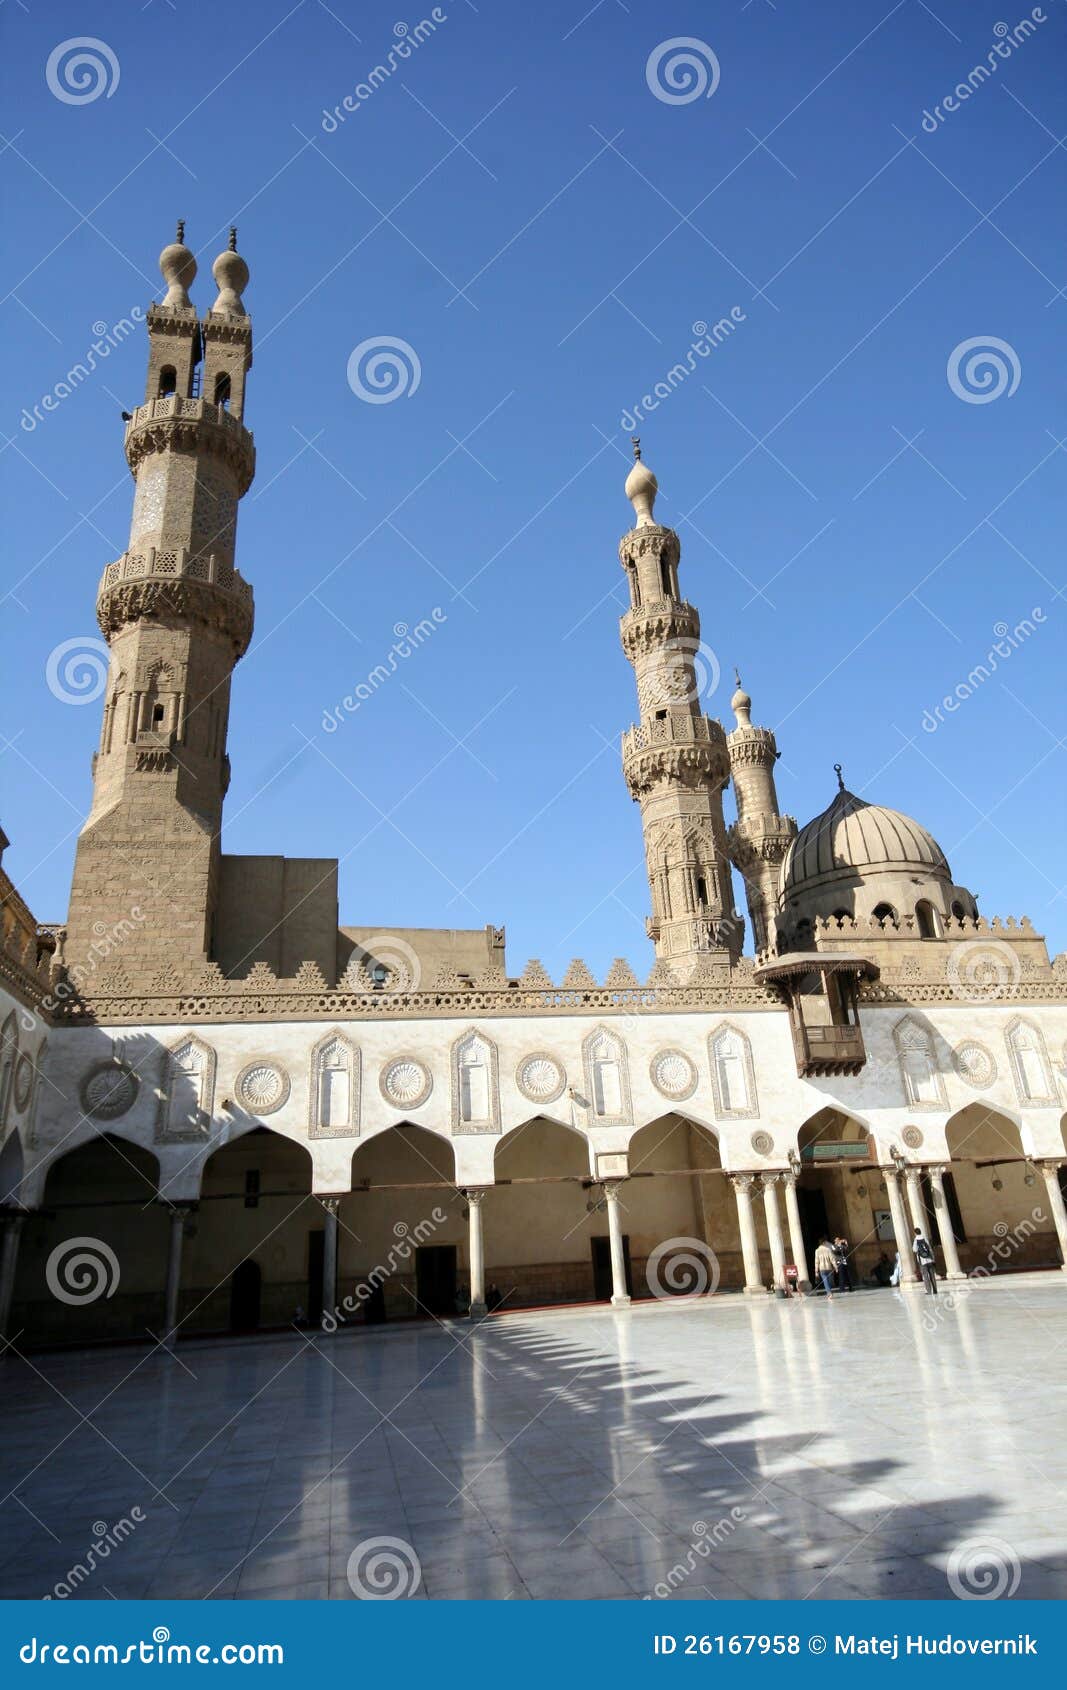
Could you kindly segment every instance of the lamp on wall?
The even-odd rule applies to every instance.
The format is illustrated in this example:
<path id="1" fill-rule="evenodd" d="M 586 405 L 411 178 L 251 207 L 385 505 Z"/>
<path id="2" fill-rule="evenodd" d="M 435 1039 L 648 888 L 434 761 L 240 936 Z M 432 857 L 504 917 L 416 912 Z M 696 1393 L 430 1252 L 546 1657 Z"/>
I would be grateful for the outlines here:
<path id="1" fill-rule="evenodd" d="M 894 1164 L 894 1166 L 898 1174 L 903 1173 L 906 1167 L 906 1159 L 895 1144 L 890 1144 L 888 1148 L 888 1152 Z"/>

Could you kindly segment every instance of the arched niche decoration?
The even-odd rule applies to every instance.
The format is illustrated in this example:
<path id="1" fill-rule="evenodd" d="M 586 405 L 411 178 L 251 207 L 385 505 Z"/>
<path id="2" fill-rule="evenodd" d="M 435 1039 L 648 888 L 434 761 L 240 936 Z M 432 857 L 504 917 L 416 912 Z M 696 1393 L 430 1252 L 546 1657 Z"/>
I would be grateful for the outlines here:
<path id="1" fill-rule="evenodd" d="M 476 1028 L 471 1027 L 453 1043 L 450 1054 L 452 1130 L 456 1133 L 499 1133 L 501 1129 L 500 1115 L 497 1047 L 494 1042 Z"/>
<path id="2" fill-rule="evenodd" d="M 715 1116 L 722 1119 L 755 1119 L 759 1112 L 751 1045 L 747 1035 L 733 1023 L 725 1022 L 710 1034 L 708 1042 Z"/>
<path id="3" fill-rule="evenodd" d="M 164 1052 L 156 1135 L 158 1142 L 194 1142 L 206 1140 L 211 1132 L 215 1091 L 216 1055 L 214 1049 L 190 1031 Z"/>
<path id="4" fill-rule="evenodd" d="M 943 1110 L 948 1106 L 943 1077 L 937 1064 L 933 1034 L 929 1026 L 910 1014 L 897 1023 L 893 1030 L 893 1035 L 905 1097 L 909 1107 L 918 1110 Z"/>
<path id="5" fill-rule="evenodd" d="M 359 1135 L 360 1126 L 361 1057 L 358 1047 L 340 1029 L 334 1029 L 318 1041 L 311 1053 L 309 1076 L 309 1137 L 317 1139 Z"/>
<path id="6" fill-rule="evenodd" d="M 1017 1016 L 1009 1025 L 1005 1034 L 1016 1092 L 1021 1103 L 1033 1106 L 1056 1107 L 1059 1100 L 1044 1038 L 1040 1028 L 1033 1023 Z"/>
<path id="7" fill-rule="evenodd" d="M 629 1125 L 633 1119 L 626 1046 L 623 1040 L 607 1027 L 600 1026 L 588 1034 L 582 1045 L 583 1069 L 590 1125 Z"/>

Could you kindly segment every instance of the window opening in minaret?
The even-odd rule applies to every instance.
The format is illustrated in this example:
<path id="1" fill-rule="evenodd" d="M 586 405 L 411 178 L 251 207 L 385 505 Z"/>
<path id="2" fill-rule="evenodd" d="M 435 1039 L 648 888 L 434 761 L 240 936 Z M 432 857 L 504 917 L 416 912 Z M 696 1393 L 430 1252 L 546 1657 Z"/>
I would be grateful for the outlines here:
<path id="1" fill-rule="evenodd" d="M 216 376 L 214 395 L 214 403 L 222 409 L 228 408 L 231 396 L 231 383 L 229 373 L 222 372 Z"/>
<path id="2" fill-rule="evenodd" d="M 177 391 L 177 378 L 175 366 L 166 365 L 161 368 L 159 378 L 159 396 L 164 397 L 172 395 Z"/>
<path id="3" fill-rule="evenodd" d="M 893 907 L 887 903 L 880 903 L 875 908 L 873 912 L 873 918 L 880 923 L 887 921 L 896 922 L 896 913 Z"/>
<path id="4" fill-rule="evenodd" d="M 708 900 L 706 880 L 704 876 L 698 876 L 696 882 L 696 887 L 698 903 L 702 908 L 706 908 Z"/>

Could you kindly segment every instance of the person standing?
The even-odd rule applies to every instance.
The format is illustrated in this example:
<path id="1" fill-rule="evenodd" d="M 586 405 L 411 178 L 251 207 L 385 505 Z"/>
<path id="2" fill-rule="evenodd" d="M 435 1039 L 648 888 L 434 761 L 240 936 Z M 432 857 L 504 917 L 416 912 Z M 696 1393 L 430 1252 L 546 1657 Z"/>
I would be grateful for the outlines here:
<path id="1" fill-rule="evenodd" d="M 852 1288 L 849 1260 L 849 1247 L 847 1239 L 842 1236 L 836 1236 L 832 1246 L 836 1265 L 838 1289 L 842 1292 L 846 1291 L 851 1292 Z"/>
<path id="2" fill-rule="evenodd" d="M 915 1227 L 912 1247 L 916 1262 L 920 1270 L 926 1294 L 938 1295 L 935 1255 L 931 1246 L 919 1227 Z"/>
<path id="3" fill-rule="evenodd" d="M 815 1255 L 814 1264 L 815 1272 L 821 1281 L 827 1298 L 832 1300 L 836 1261 L 835 1254 L 828 1240 L 824 1237 L 819 1242 Z"/>

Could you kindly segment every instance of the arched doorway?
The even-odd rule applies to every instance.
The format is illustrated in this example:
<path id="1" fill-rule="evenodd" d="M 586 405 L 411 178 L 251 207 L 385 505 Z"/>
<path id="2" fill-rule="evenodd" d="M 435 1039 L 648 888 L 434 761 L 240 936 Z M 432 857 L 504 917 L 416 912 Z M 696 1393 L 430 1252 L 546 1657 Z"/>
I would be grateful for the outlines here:
<path id="1" fill-rule="evenodd" d="M 906 1246 L 906 1241 L 894 1240 L 888 1195 L 883 1175 L 874 1159 L 873 1142 L 865 1127 L 849 1114 L 829 1105 L 815 1114 L 798 1129 L 798 1146 L 801 1164 L 797 1193 L 806 1254 L 810 1267 L 820 1238 L 842 1236 L 850 1243 L 853 1278 L 859 1282 L 872 1273 L 884 1254 L 891 1262 L 898 1245 Z"/>
<path id="2" fill-rule="evenodd" d="M 1028 1268 L 1060 1266 L 1060 1253 L 1043 1179 L 1024 1153 L 1019 1129 L 1008 1117 L 978 1102 L 952 1116 L 946 1126 L 946 1138 L 951 1159 L 951 1192 L 949 1208 L 954 1217 L 958 1251 L 964 1272 L 979 1267 L 998 1274 Z"/>
<path id="3" fill-rule="evenodd" d="M 608 1238 L 607 1213 L 598 1206 L 602 1195 L 591 1179 L 588 1144 L 582 1133 L 539 1116 L 506 1134 L 497 1146 L 494 1163 L 496 1184 L 488 1193 L 483 1204 L 487 1284 L 496 1284 L 506 1308 L 592 1301 L 595 1294 L 593 1238 Z"/>
<path id="4" fill-rule="evenodd" d="M 311 1196 L 311 1157 L 302 1145 L 260 1125 L 217 1148 L 204 1166 L 197 1212 L 187 1228 L 180 1313 L 182 1334 L 287 1327 L 321 1297 L 323 1211 Z"/>
<path id="5" fill-rule="evenodd" d="M 469 1298 L 468 1232 L 463 1199 L 455 1185 L 455 1158 L 451 1143 L 439 1134 L 406 1122 L 374 1135 L 358 1148 L 352 1158 L 352 1193 L 341 1200 L 339 1215 L 339 1261 L 338 1298 L 346 1321 L 361 1320 L 368 1324 L 404 1318 L 447 1318 L 465 1310 L 464 1297 Z"/>
<path id="6" fill-rule="evenodd" d="M 632 1294 L 637 1298 L 709 1291 L 717 1286 L 743 1286 L 744 1280 L 736 1206 L 729 1183 L 722 1169 L 717 1138 L 709 1128 L 673 1112 L 644 1125 L 631 1139 L 629 1149 L 629 1178 L 620 1186 L 619 1201 L 633 1268 Z M 650 1273 L 648 1259 L 672 1240 L 678 1249 L 658 1257 Z M 704 1254 L 692 1248 L 694 1242 L 708 1247 Z M 673 1254 L 679 1258 L 675 1269 L 670 1266 Z M 682 1257 L 693 1266 L 684 1268 Z"/>
<path id="7" fill-rule="evenodd" d="M 25 1220 L 21 1241 L 10 1331 L 23 1331 L 22 1344 L 32 1347 L 55 1343 L 79 1344 L 107 1339 L 136 1339 L 147 1342 L 160 1331 L 169 1229 L 166 1215 L 157 1202 L 159 1165 L 153 1153 L 116 1135 L 101 1135 L 78 1145 L 50 1164 L 39 1210 Z"/>

